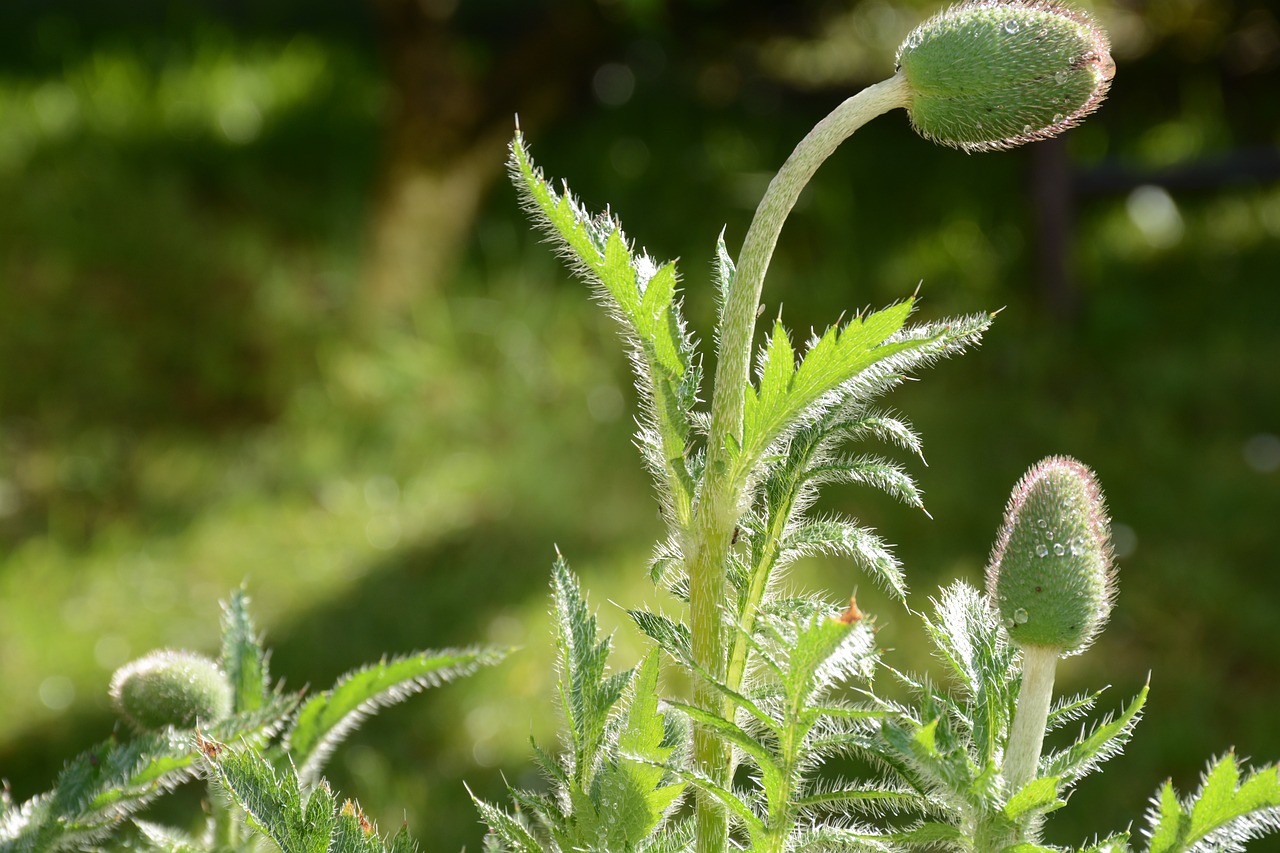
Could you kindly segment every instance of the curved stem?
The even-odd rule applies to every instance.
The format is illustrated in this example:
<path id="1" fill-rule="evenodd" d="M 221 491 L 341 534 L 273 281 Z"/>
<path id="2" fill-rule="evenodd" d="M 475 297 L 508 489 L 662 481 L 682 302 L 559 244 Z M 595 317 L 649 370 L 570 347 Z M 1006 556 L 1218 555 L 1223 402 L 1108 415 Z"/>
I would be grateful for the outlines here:
<path id="1" fill-rule="evenodd" d="M 908 106 L 911 94 L 904 77 L 896 76 L 865 89 L 842 103 L 814 127 L 798 145 L 771 182 L 755 213 L 738 259 L 737 271 L 725 305 L 717 355 L 718 360 L 713 393 L 711 435 L 719 440 L 731 436 L 737 441 L 741 440 L 744 387 L 748 377 L 754 327 L 764 279 L 783 224 L 802 191 L 818 168 L 846 138 L 870 120 L 894 108 Z M 725 446 L 718 441 L 709 448 L 710 462 L 724 459 Z"/>
<path id="2" fill-rule="evenodd" d="M 690 580 L 690 615 L 693 658 L 715 678 L 723 678 L 726 663 L 720 611 L 725 599 L 725 567 L 733 530 L 738 520 L 746 472 L 737 470 L 735 454 L 741 443 L 744 394 L 748 379 L 755 320 L 764 278 L 783 223 L 809 179 L 837 146 L 863 124 L 891 109 L 909 104 L 910 96 L 906 81 L 898 76 L 869 87 L 841 104 L 801 141 L 770 184 L 748 230 L 721 318 L 706 467 L 696 513 L 685 550 Z M 695 819 L 697 853 L 721 853 L 727 845 L 727 824 L 723 807 L 710 796 L 698 797 Z M 725 744 L 712 733 L 699 728 L 694 739 L 694 761 L 713 782 L 727 788 L 731 756 Z M 694 703 L 709 710 L 716 709 L 719 698 L 714 688 L 704 684 L 695 687 Z"/>

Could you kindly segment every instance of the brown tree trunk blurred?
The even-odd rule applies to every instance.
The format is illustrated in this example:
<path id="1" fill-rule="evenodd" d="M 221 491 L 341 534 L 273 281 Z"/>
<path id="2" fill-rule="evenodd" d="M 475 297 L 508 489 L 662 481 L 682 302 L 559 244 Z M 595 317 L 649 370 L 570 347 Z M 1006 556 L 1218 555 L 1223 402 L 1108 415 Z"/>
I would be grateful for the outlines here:
<path id="1" fill-rule="evenodd" d="M 509 47 L 463 31 L 454 20 L 459 5 L 449 0 L 372 0 L 392 90 L 380 183 L 372 219 L 369 253 L 359 308 L 362 324 L 374 326 L 399 314 L 424 295 L 443 291 L 488 189 L 505 167 L 504 149 L 511 136 L 517 111 L 526 127 L 562 108 L 580 80 L 589 79 L 598 32 L 579 4 L 555 4 L 510 39 Z"/>

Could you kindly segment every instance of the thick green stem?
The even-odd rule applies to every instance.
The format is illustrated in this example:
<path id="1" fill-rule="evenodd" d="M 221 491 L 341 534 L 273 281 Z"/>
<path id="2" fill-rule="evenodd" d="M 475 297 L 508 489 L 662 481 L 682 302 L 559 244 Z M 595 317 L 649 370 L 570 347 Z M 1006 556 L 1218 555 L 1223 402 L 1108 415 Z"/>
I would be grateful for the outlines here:
<path id="1" fill-rule="evenodd" d="M 1003 765 L 1003 772 L 1007 790 L 1011 795 L 1032 779 L 1036 774 L 1041 753 L 1052 695 L 1056 666 L 1061 650 L 1055 647 L 1029 645 L 1022 649 L 1022 682 Z"/>
<path id="2" fill-rule="evenodd" d="M 733 529 L 737 524 L 746 472 L 738 469 L 737 449 L 741 446 L 744 393 L 748 380 L 755 320 L 764 278 L 783 223 L 809 179 L 837 146 L 863 124 L 888 110 L 909 104 L 910 96 L 906 81 L 896 77 L 868 88 L 842 103 L 802 140 L 770 184 L 750 226 L 724 308 L 719 335 L 718 361 L 713 391 L 707 465 L 698 506 L 685 549 L 690 580 L 692 650 L 696 661 L 717 680 L 725 674 L 725 653 L 720 612 L 725 596 L 725 567 Z M 696 848 L 699 853 L 722 853 L 727 844 L 727 823 L 723 808 L 711 796 L 699 796 L 696 808 Z M 694 740 L 694 760 L 716 785 L 729 786 L 730 753 L 725 744 L 710 733 L 699 729 Z M 715 710 L 720 699 L 713 688 L 703 684 L 695 688 L 695 701 L 700 707 Z"/>

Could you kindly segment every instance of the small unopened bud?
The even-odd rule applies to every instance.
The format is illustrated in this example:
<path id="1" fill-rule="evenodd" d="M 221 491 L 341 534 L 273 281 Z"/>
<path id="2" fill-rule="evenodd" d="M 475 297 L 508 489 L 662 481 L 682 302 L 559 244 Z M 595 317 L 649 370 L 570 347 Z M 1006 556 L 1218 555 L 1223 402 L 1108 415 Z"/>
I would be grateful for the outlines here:
<path id="1" fill-rule="evenodd" d="M 155 730 L 170 725 L 180 728 L 192 728 L 199 722 L 208 723 L 228 717 L 232 708 L 232 691 L 227 679 L 215 662 L 201 655 L 184 651 L 163 650 L 153 652 L 118 669 L 111 680 L 110 696 L 119 714 L 141 730 Z"/>
<path id="2" fill-rule="evenodd" d="M 913 30 L 897 53 L 898 69 L 911 88 L 910 119 L 917 132 L 932 140 L 969 151 L 1006 148 L 1053 136 L 1075 125 L 1101 103 L 1115 71 L 1106 34 L 1086 14 L 1046 0 L 971 0 L 940 13 Z"/>
<path id="3" fill-rule="evenodd" d="M 1078 461 L 1064 457 L 1048 457 L 1033 467 L 1014 488 L 987 575 L 988 594 L 1010 637 L 1017 645 L 1054 648 L 1063 656 L 1086 648 L 1101 630 L 1111 610 L 1116 590 L 1109 528 L 1102 493 L 1091 470 Z"/>

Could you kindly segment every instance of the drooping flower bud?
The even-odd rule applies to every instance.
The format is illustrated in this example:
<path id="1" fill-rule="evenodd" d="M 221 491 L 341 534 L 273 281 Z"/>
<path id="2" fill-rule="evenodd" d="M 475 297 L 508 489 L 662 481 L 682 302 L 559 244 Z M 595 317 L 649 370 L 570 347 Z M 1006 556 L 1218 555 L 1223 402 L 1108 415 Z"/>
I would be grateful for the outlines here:
<path id="1" fill-rule="evenodd" d="M 969 151 L 1001 149 L 1051 137 L 1073 126 L 1101 104 L 1115 72 L 1107 36 L 1086 14 L 1047 0 L 972 0 L 944 11 L 914 29 L 896 54 L 899 71 L 911 88 L 911 103 L 908 110 L 914 128 L 926 138 Z"/>
<path id="2" fill-rule="evenodd" d="M 1101 630 L 1111 610 L 1116 592 L 1110 532 L 1103 496 L 1091 469 L 1068 457 L 1048 457 L 1030 469 L 1013 490 L 987 575 L 988 594 L 1010 637 L 1017 645 L 1054 648 L 1063 656 L 1086 648 Z"/>
<path id="3" fill-rule="evenodd" d="M 232 710 L 232 691 L 227 679 L 215 662 L 201 655 L 186 651 L 163 650 L 153 652 L 118 669 L 113 676 L 110 687 L 111 698 L 121 716 L 141 730 L 155 730 L 170 725 L 181 728 L 190 728 L 199 723 L 209 723 L 227 717 Z"/>

